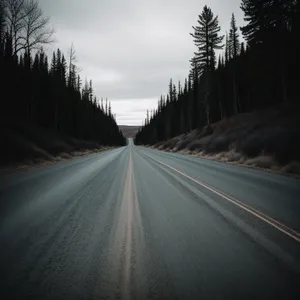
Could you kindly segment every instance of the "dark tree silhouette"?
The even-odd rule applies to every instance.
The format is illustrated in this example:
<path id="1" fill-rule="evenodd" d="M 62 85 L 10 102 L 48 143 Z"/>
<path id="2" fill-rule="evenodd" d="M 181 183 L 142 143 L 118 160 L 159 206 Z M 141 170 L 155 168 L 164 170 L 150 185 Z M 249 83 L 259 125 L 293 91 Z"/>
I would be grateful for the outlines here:
<path id="1" fill-rule="evenodd" d="M 204 126 L 239 113 L 262 109 L 284 102 L 299 103 L 300 65 L 300 1 L 288 0 L 242 0 L 241 7 L 245 15 L 246 25 L 240 28 L 246 42 L 239 45 L 238 27 L 233 15 L 231 21 L 230 32 L 226 39 L 225 51 L 219 59 L 217 69 L 214 68 L 215 55 L 211 50 L 221 48 L 222 37 L 218 36 L 219 29 L 216 18 L 208 7 L 204 8 L 192 35 L 199 50 L 191 61 L 191 68 L 183 90 L 175 103 L 169 101 L 171 94 L 167 96 L 167 102 L 162 95 L 157 110 L 150 120 L 137 134 L 135 140 L 136 144 L 154 144 Z M 213 40 L 218 47 L 213 48 L 214 42 L 210 42 L 209 28 L 212 28 Z M 208 125 L 205 130 L 210 130 Z"/>
<path id="2" fill-rule="evenodd" d="M 13 53 L 15 55 L 21 51 L 26 50 L 28 54 L 33 49 L 37 49 L 41 47 L 41 45 L 51 43 L 54 30 L 50 28 L 49 23 L 49 17 L 44 17 L 43 13 L 38 4 L 38 0 L 3 0 L 3 4 L 5 8 L 6 14 L 6 24 L 8 32 L 11 38 Z"/>
<path id="3" fill-rule="evenodd" d="M 13 0 L 0 1 L 0 73 L 1 79 L 0 116 L 1 120 L 9 120 L 9 122 L 28 122 L 34 126 L 47 129 L 61 136 L 70 137 L 80 140 L 97 142 L 103 145 L 125 145 L 125 140 L 115 121 L 111 109 L 104 111 L 95 98 L 91 80 L 81 89 L 81 77 L 76 73 L 75 60 L 75 52 L 73 47 L 67 62 L 64 55 L 59 49 L 53 52 L 49 68 L 47 56 L 41 47 L 32 58 L 32 50 L 37 46 L 49 41 L 45 30 L 48 20 L 43 17 L 41 11 L 37 5 L 37 1 Z M 26 32 L 25 23 L 30 32 Z M 33 8 L 28 11 L 28 7 Z"/>
<path id="4" fill-rule="evenodd" d="M 232 17 L 230 25 L 229 44 L 230 49 L 230 53 L 233 58 L 236 58 L 238 55 L 240 51 L 240 44 L 239 39 L 238 28 L 236 24 L 236 20 L 234 14 L 232 14 Z"/>
<path id="5" fill-rule="evenodd" d="M 224 37 L 219 35 L 220 29 L 218 22 L 218 16 L 214 16 L 210 8 L 204 6 L 203 10 L 198 20 L 198 26 L 193 27 L 195 33 L 190 33 L 194 39 L 194 43 L 198 48 L 198 52 L 195 53 L 195 57 L 199 67 L 200 72 L 206 72 L 214 70 L 215 64 L 215 50 L 223 48 L 222 42 Z"/>

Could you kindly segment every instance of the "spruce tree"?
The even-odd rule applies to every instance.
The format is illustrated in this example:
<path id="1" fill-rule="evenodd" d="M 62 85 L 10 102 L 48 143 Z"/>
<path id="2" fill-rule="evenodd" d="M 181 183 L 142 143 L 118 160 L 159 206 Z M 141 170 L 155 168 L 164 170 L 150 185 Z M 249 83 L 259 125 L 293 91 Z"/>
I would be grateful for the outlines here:
<path id="1" fill-rule="evenodd" d="M 230 50 L 229 38 L 227 32 L 226 33 L 225 49 L 225 63 L 227 64 L 231 58 L 231 50 L 230 52 L 231 48 Z"/>
<path id="2" fill-rule="evenodd" d="M 199 25 L 193 27 L 194 31 L 195 32 L 190 35 L 194 38 L 194 42 L 198 49 L 198 50 L 195 54 L 196 59 L 201 73 L 210 71 L 214 70 L 215 66 L 215 51 L 223 48 L 222 42 L 224 37 L 219 35 L 220 29 L 218 20 L 218 16 L 214 16 L 210 8 L 205 5 L 202 12 L 200 16 L 199 14 L 198 23 Z"/>
<path id="3" fill-rule="evenodd" d="M 239 55 L 240 49 L 240 45 L 239 38 L 238 29 L 236 25 L 236 20 L 234 14 L 232 14 L 232 16 L 230 26 L 229 42 L 230 54 L 231 54 L 233 58 L 235 58 Z"/>
<path id="4" fill-rule="evenodd" d="M 51 67 L 50 72 L 52 76 L 56 76 L 55 75 L 57 71 L 57 63 L 56 56 L 55 52 L 53 52 L 51 64 Z"/>

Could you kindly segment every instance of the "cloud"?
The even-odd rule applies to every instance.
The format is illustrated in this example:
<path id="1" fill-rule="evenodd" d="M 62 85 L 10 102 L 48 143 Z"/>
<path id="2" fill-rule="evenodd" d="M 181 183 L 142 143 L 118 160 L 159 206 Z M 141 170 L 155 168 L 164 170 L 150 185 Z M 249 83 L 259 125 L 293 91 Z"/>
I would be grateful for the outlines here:
<path id="1" fill-rule="evenodd" d="M 116 114 L 117 123 L 124 125 L 141 125 L 143 120 L 145 119 L 146 112 L 147 108 L 152 108 L 156 106 L 158 99 L 154 98 L 135 98 L 131 99 L 125 99 L 117 100 L 115 99 L 111 100 L 112 109 Z"/>
<path id="2" fill-rule="evenodd" d="M 38 0 L 46 15 L 49 15 L 56 31 L 56 38 L 58 42 L 46 50 L 50 53 L 54 47 L 60 47 L 66 55 L 72 42 L 75 47 L 78 61 L 77 65 L 81 71 L 82 78 L 92 79 L 95 94 L 99 97 L 108 97 L 112 104 L 112 109 L 117 115 L 118 123 L 140 125 L 145 117 L 147 109 L 152 109 L 157 106 L 157 101 L 162 93 L 166 93 L 169 80 L 171 76 L 176 83 L 179 79 L 183 82 L 188 73 L 189 67 L 189 60 L 193 55 L 195 48 L 190 34 L 193 25 L 196 25 L 198 13 L 199 15 L 206 1 L 198 0 L 163 0 L 153 0 L 149 1 L 133 0 L 129 1 L 119 0 L 100 1 L 96 0 Z M 210 0 L 209 5 L 218 16 L 224 33 L 229 27 L 230 18 L 232 11 L 236 13 L 238 25 L 242 23 L 242 15 L 239 8 L 240 0 Z"/>

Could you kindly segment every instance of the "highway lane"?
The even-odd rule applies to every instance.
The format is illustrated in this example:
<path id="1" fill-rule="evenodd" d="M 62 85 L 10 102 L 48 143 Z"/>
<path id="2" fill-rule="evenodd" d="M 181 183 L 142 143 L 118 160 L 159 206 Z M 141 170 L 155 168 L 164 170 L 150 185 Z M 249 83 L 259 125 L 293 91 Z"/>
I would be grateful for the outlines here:
<path id="1" fill-rule="evenodd" d="M 263 299 L 276 298 L 299 299 L 300 265 L 300 196 L 299 181 L 277 175 L 176 154 L 172 154 L 135 146 L 130 142 L 129 146 L 74 160 L 23 174 L 0 175 L 0 295 L 2 299 L 235 299 Z"/>

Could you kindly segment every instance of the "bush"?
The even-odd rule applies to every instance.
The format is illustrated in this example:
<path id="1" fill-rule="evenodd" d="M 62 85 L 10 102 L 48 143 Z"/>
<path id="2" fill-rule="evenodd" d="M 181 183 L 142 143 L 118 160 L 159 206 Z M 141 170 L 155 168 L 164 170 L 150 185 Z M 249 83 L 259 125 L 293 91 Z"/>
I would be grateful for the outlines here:
<path id="1" fill-rule="evenodd" d="M 180 138 L 175 138 L 171 139 L 167 141 L 164 143 L 163 144 L 161 148 L 164 150 L 169 150 L 175 148 L 176 145 L 179 139 Z"/>
<path id="2" fill-rule="evenodd" d="M 192 141 L 189 145 L 188 143 L 187 149 L 190 151 L 195 151 L 195 150 L 199 151 L 203 150 L 203 139 L 197 140 L 199 139 Z"/>
<path id="3" fill-rule="evenodd" d="M 193 140 L 188 137 L 186 137 L 186 138 L 178 142 L 177 147 L 176 145 L 176 150 L 179 151 L 183 150 L 183 149 L 187 148 L 187 147 L 192 141 Z"/>
<path id="4" fill-rule="evenodd" d="M 300 162 L 296 161 L 293 161 L 291 162 L 282 168 L 281 171 L 285 173 L 296 174 L 300 175 Z"/>
<path id="5" fill-rule="evenodd" d="M 15 162 L 19 162 L 23 161 L 27 159 L 31 161 L 36 158 L 39 158 L 45 160 L 53 160 L 53 157 L 46 151 L 40 148 L 36 145 L 30 141 L 29 141 L 24 137 L 13 132 L 7 130 L 1 134 L 1 138 L 2 138 L 1 142 L 0 153 L 0 163 L 4 165 Z"/>
<path id="6" fill-rule="evenodd" d="M 240 153 L 236 152 L 232 150 L 228 152 L 226 152 L 224 156 L 225 156 L 226 161 L 231 162 L 239 162 L 243 157 L 244 156 Z"/>
<path id="7" fill-rule="evenodd" d="M 251 165 L 263 168 L 269 168 L 269 169 L 273 167 L 276 163 L 273 157 L 269 156 L 262 155 L 251 159 L 249 159 L 244 162 L 248 165 Z"/>
<path id="8" fill-rule="evenodd" d="M 216 153 L 229 150 L 230 140 L 225 136 L 220 136 L 214 137 L 212 136 L 210 140 L 207 144 L 204 144 L 204 151 L 207 153 Z"/>

